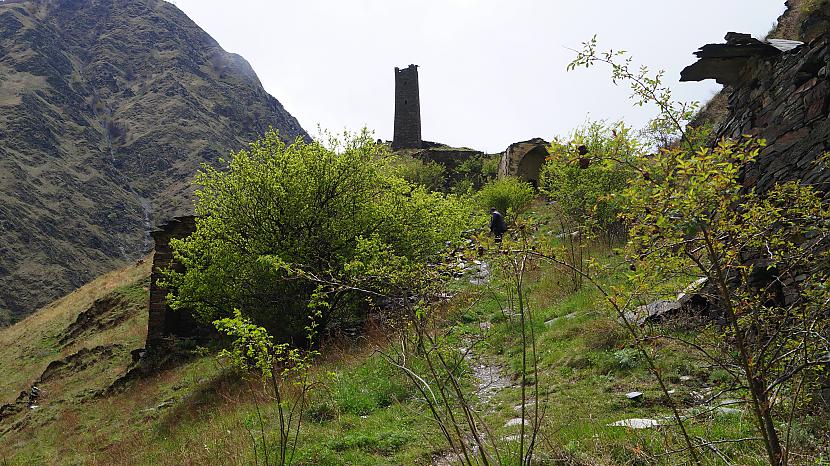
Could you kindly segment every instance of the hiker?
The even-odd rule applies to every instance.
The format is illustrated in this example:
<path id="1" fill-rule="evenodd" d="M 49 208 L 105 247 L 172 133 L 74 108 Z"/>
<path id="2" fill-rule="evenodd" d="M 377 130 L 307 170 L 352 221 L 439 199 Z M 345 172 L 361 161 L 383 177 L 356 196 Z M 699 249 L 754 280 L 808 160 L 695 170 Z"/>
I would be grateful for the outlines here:
<path id="1" fill-rule="evenodd" d="M 491 215 L 490 228 L 491 233 L 493 234 L 497 243 L 500 243 L 504 234 L 508 229 L 508 228 L 501 213 L 497 211 L 495 207 L 492 207 L 490 210 Z"/>

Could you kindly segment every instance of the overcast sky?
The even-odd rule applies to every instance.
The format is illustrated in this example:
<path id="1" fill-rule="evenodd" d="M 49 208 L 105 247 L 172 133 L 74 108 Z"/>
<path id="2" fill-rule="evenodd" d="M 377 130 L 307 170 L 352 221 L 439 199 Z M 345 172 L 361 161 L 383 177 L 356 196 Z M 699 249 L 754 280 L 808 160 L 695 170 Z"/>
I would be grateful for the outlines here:
<path id="1" fill-rule="evenodd" d="M 394 107 L 394 66 L 419 65 L 423 137 L 427 140 L 497 152 L 516 141 L 564 134 L 588 119 L 624 119 L 639 127 L 653 111 L 632 108 L 627 88 L 612 85 L 607 67 L 567 72 L 566 67 L 582 44 L 596 33 L 602 50 L 609 48 L 628 50 L 638 63 L 665 70 L 678 99 L 705 101 L 720 88 L 715 83 L 678 83 L 680 69 L 694 61 L 693 52 L 704 43 L 721 42 L 727 31 L 747 32 L 763 38 L 784 10 L 784 0 L 568 0 L 232 0 L 175 0 L 176 4 L 229 51 L 242 55 L 251 63 L 265 86 L 313 135 L 318 125 L 331 130 L 371 128 L 379 138 L 391 139 Z"/>

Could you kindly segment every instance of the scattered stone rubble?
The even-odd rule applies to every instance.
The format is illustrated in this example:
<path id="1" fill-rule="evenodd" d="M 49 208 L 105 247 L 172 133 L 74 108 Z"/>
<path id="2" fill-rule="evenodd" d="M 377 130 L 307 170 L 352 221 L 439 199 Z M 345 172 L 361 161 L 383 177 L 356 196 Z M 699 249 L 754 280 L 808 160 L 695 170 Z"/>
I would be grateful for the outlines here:
<path id="1" fill-rule="evenodd" d="M 709 301 L 705 295 L 706 278 L 702 278 L 695 281 L 678 294 L 675 300 L 658 300 L 648 304 L 638 307 L 632 311 L 626 313 L 626 320 L 641 326 L 648 324 L 655 324 L 660 322 L 667 318 L 671 317 L 684 313 L 691 315 L 702 315 L 710 309 Z"/>

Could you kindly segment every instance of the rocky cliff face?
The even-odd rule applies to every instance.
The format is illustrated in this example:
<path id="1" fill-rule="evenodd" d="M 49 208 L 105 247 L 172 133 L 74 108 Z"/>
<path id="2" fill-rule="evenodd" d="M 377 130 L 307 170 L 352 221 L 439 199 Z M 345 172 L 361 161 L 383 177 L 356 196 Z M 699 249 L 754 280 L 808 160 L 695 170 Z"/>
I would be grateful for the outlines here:
<path id="1" fill-rule="evenodd" d="M 9 315 L 20 317 L 113 267 L 142 257 L 151 247 L 149 232 L 155 223 L 191 211 L 191 179 L 201 163 L 210 163 L 240 148 L 273 125 L 288 139 L 308 135 L 276 99 L 265 92 L 253 70 L 243 58 L 227 52 L 176 7 L 161 0 L 20 0 L 0 2 L 0 320 Z"/>

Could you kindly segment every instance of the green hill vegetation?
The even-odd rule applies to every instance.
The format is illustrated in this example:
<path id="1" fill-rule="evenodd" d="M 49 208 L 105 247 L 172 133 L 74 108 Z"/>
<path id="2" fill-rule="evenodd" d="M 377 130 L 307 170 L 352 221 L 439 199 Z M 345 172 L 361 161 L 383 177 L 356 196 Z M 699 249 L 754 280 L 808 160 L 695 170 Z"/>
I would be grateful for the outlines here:
<path id="1" fill-rule="evenodd" d="M 672 132 L 679 145 L 652 155 L 648 143 L 623 126 L 595 124 L 554 141 L 541 186 L 551 200 L 528 198 L 517 180 L 495 180 L 482 190 L 503 196 L 512 230 L 501 244 L 475 231 L 459 237 L 454 214 L 408 225 L 407 233 L 384 223 L 390 214 L 451 204 L 481 211 L 492 199 L 431 193 L 396 176 L 383 147 L 361 137 L 338 147 L 299 142 L 288 147 L 271 135 L 229 159 L 226 167 L 201 174 L 198 211 L 210 218 L 191 239 L 173 244 L 195 275 L 171 275 L 179 308 L 204 303 L 199 312 L 230 337 L 201 348 L 183 339 L 176 344 L 177 359 L 149 376 L 117 382 L 130 365 L 129 352 L 141 346 L 148 271 L 146 262 L 107 275 L 0 333 L 0 341 L 22 348 L 0 358 L 0 371 L 18 374 L 2 385 L 8 403 L 35 381 L 42 391 L 34 406 L 3 411 L 0 457 L 5 464 L 647 464 L 781 464 L 772 445 L 783 446 L 791 464 L 819 464 L 828 457 L 827 412 L 819 393 L 823 373 L 800 360 L 821 362 L 825 319 L 820 317 L 827 290 L 817 285 L 796 302 L 781 308 L 749 280 L 749 269 L 731 255 L 757 238 L 767 239 L 780 267 L 797 263 L 808 271 L 802 282 L 821 285 L 823 253 L 804 254 L 816 244 L 791 241 L 806 231 L 820 239 L 830 224 L 823 202 L 806 187 L 783 185 L 780 192 L 757 197 L 741 192 L 735 173 L 757 153 L 752 141 L 725 144 L 713 151 L 696 151 L 694 130 Z M 344 227 L 320 223 L 319 235 L 268 237 L 245 212 L 264 212 L 276 186 L 293 196 L 294 212 L 323 211 L 380 222 L 368 241 L 335 235 L 328 240 L 347 240 L 342 259 L 314 268 L 316 256 L 298 248 L 272 247 L 275 241 L 302 241 Z M 678 291 L 713 296 L 735 307 L 715 319 L 691 310 L 652 314 L 653 299 L 671 300 Z M 247 300 L 268 294 L 244 284 L 248 277 L 267 277 L 269 300 L 311 284 L 294 307 L 257 307 Z M 733 278 L 729 289 L 703 291 L 688 285 L 718 269 Z M 281 330 L 279 320 L 308 316 L 309 346 Z M 238 284 L 221 307 L 199 284 L 223 281 Z M 357 190 L 328 189 L 349 176 L 332 168 L 360 164 Z M 666 102 L 662 121 L 691 119 L 693 109 Z M 407 248 L 425 227 L 431 231 L 424 257 Z M 348 200 L 368 194 L 387 207 L 375 212 Z M 771 357 L 756 353 L 771 342 L 791 350 Z M 357 336 L 340 331 L 344 322 L 362 322 Z M 747 383 L 763 377 L 775 382 L 774 391 Z M 320 319 L 336 303 L 343 306 L 337 317 Z M 460 239 L 441 249 L 446 232 Z M 332 193 L 327 205 L 312 188 Z M 755 362 L 746 369 L 742 353 L 752 353 Z M 779 319 L 787 313 L 797 312 L 800 319 Z M 224 249 L 227 240 L 239 247 L 235 252 Z M 369 189 L 393 184 L 397 191 Z M 300 222 L 314 222 L 314 216 L 298 216 Z M 278 182 L 288 172 L 298 178 Z M 589 49 L 579 60 L 593 60 Z"/>
<path id="2" fill-rule="evenodd" d="M 259 436 L 260 417 L 272 442 L 278 419 L 267 391 L 254 373 L 246 381 L 222 359 L 185 348 L 186 361 L 129 385 L 120 393 L 97 395 L 123 366 L 111 371 L 113 362 L 101 357 L 77 375 L 64 374 L 41 385 L 44 392 L 40 407 L 2 421 L 0 458 L 7 464 L 253 464 L 255 456 L 251 432 Z M 545 410 L 536 456 L 543 464 L 611 464 L 671 462 L 666 452 L 684 447 L 671 427 L 637 430 L 607 425 L 627 419 L 665 419 L 671 413 L 661 398 L 660 389 L 631 340 L 610 313 L 602 295 L 590 287 L 575 289 L 558 266 L 533 267 L 528 273 L 528 305 L 533 308 L 532 323 L 537 346 L 540 394 Z M 387 328 L 380 325 L 368 329 L 360 339 L 332 338 L 325 343 L 310 375 L 321 384 L 310 392 L 294 464 L 446 464 L 448 448 L 417 389 L 378 352 L 395 351 Z M 498 270 L 487 285 L 472 285 L 468 276 L 450 285 L 455 296 L 440 309 L 446 344 L 462 348 L 476 342 L 464 365 L 463 379 L 478 412 L 505 456 L 518 449 L 516 420 L 521 404 L 520 368 L 523 354 L 519 318 L 504 307 L 510 298 L 511 278 Z M 697 335 L 694 320 L 679 320 L 658 329 L 668 335 L 649 343 L 662 354 L 658 362 L 672 394 L 685 409 L 697 413 L 689 425 L 693 436 L 712 440 L 755 438 L 751 415 L 743 404 L 705 405 L 709 396 L 728 386 L 728 376 L 668 337 Z M 98 280 L 0 334 L 1 339 L 26 347 L 42 348 L 45 343 L 66 332 L 76 316 L 96 300 L 117 294 L 129 299 L 137 321 L 141 320 L 146 297 L 128 290 L 146 284 L 147 268 L 130 267 Z M 0 366 L 6 375 L 21 370 L 28 374 L 3 384 L 4 401 L 9 401 L 49 363 L 51 356 L 19 358 L 5 353 Z M 799 452 L 814 458 L 829 444 L 819 418 L 807 418 L 794 435 Z M 763 448 L 755 441 L 715 445 L 734 464 L 764 464 Z M 140 347 L 132 326 L 125 320 L 103 342 Z M 593 244 L 583 252 L 604 264 L 618 264 L 622 259 L 602 244 Z M 545 203 L 536 202 L 526 214 L 544 224 L 554 224 L 558 213 Z M 624 272 L 602 278 L 609 285 L 625 281 Z M 535 233 L 555 243 L 559 230 Z M 635 391 L 644 393 L 641 401 L 627 399 L 626 394 Z M 716 455 L 707 454 L 706 464 L 720 464 Z M 99 343 L 90 339 L 85 345 L 94 348 Z"/>
<path id="3" fill-rule="evenodd" d="M 614 81 L 630 85 L 636 103 L 657 105 L 659 115 L 641 132 L 620 123 L 593 122 L 551 141 L 537 190 L 518 178 L 487 179 L 483 157 L 470 169 L 482 178 L 456 191 L 438 183 L 439 170 L 422 161 L 414 164 L 363 133 L 324 141 L 283 141 L 274 131 L 195 176 L 197 231 L 170 244 L 180 265 L 162 273 L 170 306 L 216 328 L 220 335 L 204 341 L 170 337 L 169 346 L 146 349 L 165 352 L 164 363 L 145 373 L 134 372 L 146 335 L 150 265 L 147 259 L 99 278 L 0 333 L 0 373 L 9 374 L 0 384 L 0 464 L 267 464 L 338 465 L 729 464 L 752 465 L 826 464 L 830 459 L 830 396 L 827 371 L 830 352 L 830 212 L 826 196 L 801 180 L 782 181 L 762 191 L 744 187 L 744 170 L 757 164 L 764 141 L 748 137 L 711 146 L 708 125 L 689 125 L 698 113 L 697 105 L 676 102 L 660 78 L 618 52 L 601 53 L 593 39 L 578 53 L 571 67 L 610 66 Z M 504 238 L 486 231 L 486 211 L 497 205 L 510 227 Z"/>

